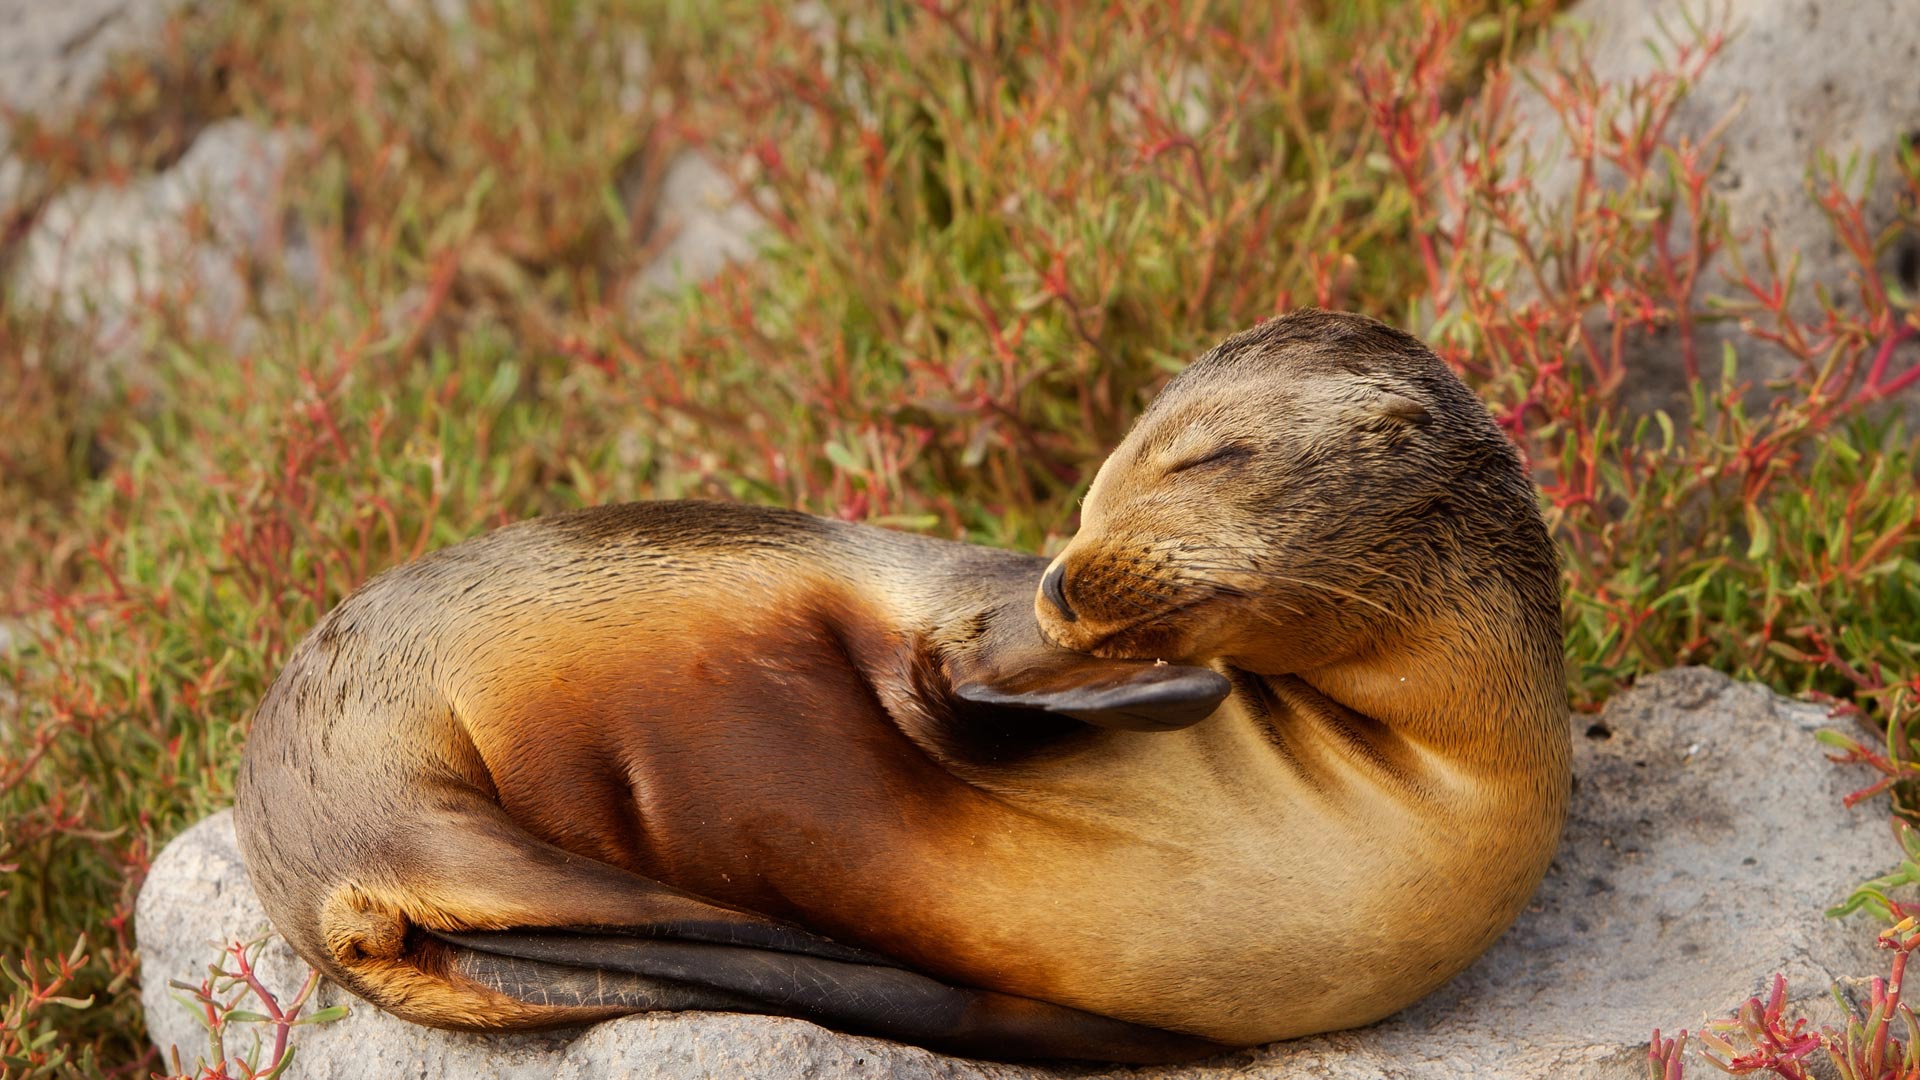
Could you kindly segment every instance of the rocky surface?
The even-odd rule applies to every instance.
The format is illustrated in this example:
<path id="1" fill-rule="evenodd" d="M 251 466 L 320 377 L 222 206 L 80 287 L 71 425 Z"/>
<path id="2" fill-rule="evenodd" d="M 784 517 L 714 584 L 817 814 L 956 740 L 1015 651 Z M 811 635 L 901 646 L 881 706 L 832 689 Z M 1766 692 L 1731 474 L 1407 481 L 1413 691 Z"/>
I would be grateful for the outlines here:
<path id="1" fill-rule="evenodd" d="M 1755 236 L 1768 229 L 1783 257 L 1800 257 L 1797 316 L 1811 318 L 1818 312 L 1814 286 L 1826 286 L 1842 303 L 1859 295 L 1846 278 L 1856 265 L 1840 244 L 1804 183 L 1817 151 L 1828 151 L 1842 160 L 1857 152 L 1862 162 L 1879 161 L 1879 175 L 1867 203 L 1869 228 L 1876 232 L 1894 221 L 1895 178 L 1890 166 L 1902 136 L 1920 136 L 1920 24 L 1909 0 L 1728 0 L 1724 3 L 1675 5 L 1668 0 L 1580 0 L 1566 11 L 1568 21 L 1589 31 L 1584 50 L 1598 79 L 1616 85 L 1648 76 L 1660 66 L 1649 43 L 1672 55 L 1662 26 L 1685 37 L 1679 11 L 1728 13 L 1732 38 L 1682 104 L 1674 132 L 1698 141 L 1731 114 L 1721 144 L 1725 153 L 1711 183 L 1736 235 L 1748 237 L 1749 265 L 1761 268 Z M 1540 191 L 1550 200 L 1570 191 L 1577 173 L 1560 149 L 1565 139 L 1543 105 L 1535 98 L 1521 107 L 1537 161 L 1562 163 L 1540 177 Z M 1672 407 L 1683 381 L 1677 342 L 1656 342 L 1641 356 L 1635 388 L 1646 406 Z M 1883 254 L 1880 269 L 1910 293 L 1920 286 L 1920 237 L 1908 236 Z M 1748 378 L 1779 378 L 1792 372 L 1789 356 L 1745 339 L 1741 355 L 1752 360 Z M 1717 363 L 1722 341 L 1736 340 L 1737 325 L 1724 322 L 1700 325 L 1697 355 Z M 1722 254 L 1702 274 L 1703 295 L 1735 293 L 1720 277 L 1730 264 Z"/>
<path id="2" fill-rule="evenodd" d="M 309 288 L 316 273 L 297 222 L 288 216 L 283 182 L 305 137 L 239 120 L 218 121 L 197 132 L 182 158 L 160 171 L 121 182 L 67 186 L 47 200 L 7 148 L 7 116 L 33 113 L 57 122 L 81 104 L 116 57 L 150 48 L 165 20 L 192 0 L 84 0 L 58 5 L 32 0 L 0 0 L 0 225 L 21 230 L 17 244 L 10 237 L 0 289 L 93 328 L 101 370 L 138 356 L 144 316 L 173 320 L 194 337 L 242 343 L 253 325 L 251 306 L 279 295 L 255 296 L 253 283 L 270 283 L 289 296 Z M 637 279 L 638 294 L 666 291 L 706 279 L 728 263 L 751 257 L 761 218 L 737 198 L 728 178 L 700 153 L 687 151 L 666 165 L 653 211 L 653 227 L 666 243 Z M 389 0 L 398 8 L 418 7 L 452 23 L 464 17 L 459 0 Z M 636 88 L 647 66 L 644 46 L 633 42 Z"/>
<path id="3" fill-rule="evenodd" d="M 0 222 L 4 222 L 27 186 L 27 168 L 7 151 L 11 143 L 11 117 L 22 113 L 57 117 L 80 106 L 105 75 L 118 54 L 136 51 L 153 39 L 166 20 L 189 1 L 179 0 L 0 0 Z"/>
<path id="4" fill-rule="evenodd" d="M 642 289 L 662 291 L 708 279 L 730 263 L 750 259 L 755 249 L 756 235 L 764 224 L 759 215 L 738 197 L 727 176 L 697 151 L 686 151 L 668 165 L 654 211 L 654 227 L 670 238 L 638 277 Z"/>
<path id="5" fill-rule="evenodd" d="M 281 212 L 281 189 L 294 139 L 241 120 L 225 120 L 205 128 L 171 169 L 121 185 L 86 185 L 65 189 L 46 204 L 25 240 L 8 285 L 25 300 L 57 307 L 68 319 L 92 325 L 107 354 L 118 354 L 145 307 L 187 320 L 196 335 L 227 338 L 245 331 L 250 280 L 261 266 L 276 262 L 290 284 L 312 275 L 301 266 L 308 253 L 291 239 Z"/>
<path id="6" fill-rule="evenodd" d="M 299 225 L 287 212 L 286 181 L 303 137 L 270 130 L 244 120 L 230 118 L 202 129 L 184 156 L 168 169 L 121 184 L 89 184 L 67 188 L 48 201 L 33 220 L 4 284 L 28 303 L 53 306 L 69 319 L 93 328 L 102 361 L 113 363 L 135 354 L 142 317 L 151 314 L 184 321 L 186 331 L 200 338 L 241 342 L 254 326 L 253 303 L 271 304 L 313 284 L 318 271 Z M 762 221 L 738 196 L 724 174 L 697 151 L 685 151 L 667 166 L 655 204 L 653 226 L 667 240 L 635 280 L 641 292 L 663 292 L 705 280 L 730 263 L 751 258 Z M 255 281 L 278 288 L 256 296 Z"/>
<path id="7" fill-rule="evenodd" d="M 1576 790 L 1572 819 L 1549 878 L 1519 923 L 1475 966 L 1424 1002 L 1372 1028 L 1279 1044 L 1191 1066 L 1142 1070 L 1053 1069 L 950 1059 L 898 1044 L 839 1035 L 798 1020 L 719 1014 L 641 1015 L 570 1033 L 485 1038 L 415 1028 L 356 1001 L 345 1021 L 299 1030 L 294 1077 L 454 1077 L 741 1076 L 785 1078 L 873 1075 L 919 1078 L 1137 1077 L 1442 1080 L 1460 1077 L 1595 1080 L 1640 1078 L 1649 1029 L 1690 1027 L 1732 1008 L 1781 970 L 1814 1012 L 1834 979 L 1880 971 L 1871 919 L 1827 920 L 1820 913 L 1858 881 L 1881 872 L 1897 858 L 1877 811 L 1845 811 L 1839 800 L 1860 778 L 1823 760 L 1811 734 L 1826 723 L 1824 711 L 1701 669 L 1654 676 L 1575 727 Z M 140 897 L 137 919 L 149 1029 L 159 1045 L 203 1046 L 195 1020 L 166 994 L 167 978 L 195 978 L 217 954 L 213 940 L 250 936 L 266 927 L 223 812 L 186 832 L 161 854 Z M 305 968 L 275 939 L 262 966 L 270 985 L 292 990 Z M 353 1002 L 339 990 L 326 987 L 323 1002 Z"/>
<path id="8" fill-rule="evenodd" d="M 163 171 L 122 182 L 72 185 L 48 195 L 30 167 L 9 152 L 13 121 L 24 114 L 39 117 L 56 128 L 84 105 L 116 63 L 155 52 L 166 23 L 197 0 L 0 0 L 0 224 L 23 231 L 10 237 L 2 289 L 29 305 L 49 307 L 93 328 L 101 368 L 134 355 L 143 308 L 183 322 L 196 334 L 226 338 L 246 332 L 249 282 L 265 259 L 292 255 L 297 262 L 286 276 L 298 288 L 301 270 L 280 213 L 280 185 L 295 138 L 234 119 L 199 129 L 182 156 Z"/>

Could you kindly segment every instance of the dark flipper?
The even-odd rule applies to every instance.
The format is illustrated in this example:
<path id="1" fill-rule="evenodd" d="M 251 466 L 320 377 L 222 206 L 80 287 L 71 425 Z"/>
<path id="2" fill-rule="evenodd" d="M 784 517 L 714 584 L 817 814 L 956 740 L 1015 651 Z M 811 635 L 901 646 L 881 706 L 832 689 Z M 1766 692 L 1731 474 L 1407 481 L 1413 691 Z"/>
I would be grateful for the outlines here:
<path id="1" fill-rule="evenodd" d="M 966 683 L 954 686 L 955 696 L 975 704 L 1036 709 L 1068 716 L 1097 726 L 1138 731 L 1165 731 L 1188 727 L 1212 714 L 1231 689 L 1228 679 L 1211 669 L 1136 661 L 1114 661 L 1069 654 L 1080 659 L 1051 669 L 1028 670 L 992 683 Z"/>
<path id="2" fill-rule="evenodd" d="M 483 1030 L 571 1025 L 638 1011 L 708 1009 L 795 1016 L 841 1030 L 892 1038 L 952 1052 L 990 1058 L 1066 1058 L 1134 1062 L 1188 1060 L 1228 1049 L 1210 1041 L 1131 1024 L 1035 1000 L 950 986 L 900 967 L 889 959 L 750 912 L 730 908 L 598 861 L 573 855 L 527 835 L 475 793 L 448 792 L 445 806 L 456 813 L 397 853 L 416 880 L 432 882 L 431 888 L 376 893 L 363 888 L 345 889 L 320 918 L 323 944 L 309 956 L 350 989 L 407 1019 L 449 1027 Z"/>
<path id="3" fill-rule="evenodd" d="M 980 637 L 949 657 L 947 674 L 955 698 L 977 705 L 1032 709 L 1069 717 L 1100 727 L 1138 731 L 1167 731 L 1190 726 L 1209 716 L 1231 692 L 1230 680 L 1209 668 L 1139 660 L 1106 659 L 1056 646 L 1042 636 L 1029 608 L 1022 603 L 992 612 Z"/>
<path id="4" fill-rule="evenodd" d="M 452 968 L 468 980 L 530 1004 L 563 1008 L 712 1009 L 796 1016 L 838 1029 L 889 1038 L 963 1055 L 1000 1059 L 1057 1058 L 1139 1063 L 1193 1060 L 1230 1049 L 1212 1041 L 1132 1024 L 1052 1004 L 1002 994 L 958 988 L 883 962 L 857 962 L 758 948 L 607 933 L 529 930 L 452 933 L 435 931 L 431 936 L 449 949 Z"/>

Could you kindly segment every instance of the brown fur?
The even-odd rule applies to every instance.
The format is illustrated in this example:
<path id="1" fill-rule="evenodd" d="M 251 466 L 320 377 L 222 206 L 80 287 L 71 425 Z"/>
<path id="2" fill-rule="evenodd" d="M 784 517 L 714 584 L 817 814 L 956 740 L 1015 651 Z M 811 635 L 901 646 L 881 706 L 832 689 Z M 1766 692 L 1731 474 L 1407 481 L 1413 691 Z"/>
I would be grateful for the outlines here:
<path id="1" fill-rule="evenodd" d="M 1208 1039 L 1112 1055 L 1149 1061 L 1365 1023 L 1403 1007 L 1463 967 L 1512 921 L 1546 868 L 1565 812 L 1568 747 L 1553 554 L 1523 468 L 1478 401 L 1416 340 L 1356 316 L 1303 311 L 1227 340 L 1172 382 L 1098 474 L 1054 596 L 1035 593 L 1040 559 L 764 509 L 680 502 L 602 508 L 511 526 L 380 576 L 321 621 L 262 701 L 240 781 L 239 828 L 256 884 L 281 932 L 327 974 L 402 1016 L 447 1027 L 512 1028 L 592 1019 L 633 1008 L 714 1006 L 666 981 L 615 998 L 573 995 L 546 1005 L 434 933 L 609 927 L 708 943 L 744 934 L 836 964 L 831 943 L 784 939 L 793 925 L 980 994 L 982 1014 L 1043 1033 L 1007 1052 L 1106 1056 L 1081 1013 Z M 1059 702 L 1064 684 L 1152 679 L 1161 660 L 1227 673 L 1233 693 L 1202 723 L 1154 734 L 1115 730 L 1000 701 Z M 969 1026 L 944 1045 L 995 1054 L 999 1028 Z"/>

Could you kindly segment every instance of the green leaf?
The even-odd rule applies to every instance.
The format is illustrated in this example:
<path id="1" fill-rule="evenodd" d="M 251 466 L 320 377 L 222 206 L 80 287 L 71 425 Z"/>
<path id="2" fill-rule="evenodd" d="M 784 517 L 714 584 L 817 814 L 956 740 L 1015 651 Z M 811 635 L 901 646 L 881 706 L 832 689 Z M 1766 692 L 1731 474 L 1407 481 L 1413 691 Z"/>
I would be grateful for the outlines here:
<path id="1" fill-rule="evenodd" d="M 1772 529 L 1763 512 L 1753 503 L 1748 503 L 1745 508 L 1747 525 L 1750 538 L 1746 554 L 1749 560 L 1757 561 L 1766 557 L 1772 547 Z"/>
<path id="2" fill-rule="evenodd" d="M 1870 908 L 1878 915 L 1885 918 L 1891 914 L 1891 908 L 1886 897 L 1868 888 L 1861 888 L 1852 893 L 1847 900 L 1836 906 L 1827 909 L 1824 913 L 1828 918 L 1840 918 L 1854 913 L 1864 908 Z"/>
<path id="3" fill-rule="evenodd" d="M 318 1024 L 336 1021 L 345 1017 L 350 1013 L 347 1005 L 334 1005 L 316 1011 L 297 1020 L 296 1025 Z"/>
<path id="4" fill-rule="evenodd" d="M 1674 446 L 1676 438 L 1676 431 L 1675 426 L 1671 418 L 1665 410 L 1656 410 L 1653 416 L 1662 433 L 1661 449 L 1662 453 L 1670 453 Z"/>
<path id="5" fill-rule="evenodd" d="M 872 519 L 871 524 L 891 528 L 913 531 L 923 531 L 935 528 L 941 521 L 937 515 L 927 514 L 925 515 L 887 515 Z"/>
<path id="6" fill-rule="evenodd" d="M 852 452 L 838 442 L 828 440 L 822 448 L 825 455 L 831 463 L 843 472 L 854 473 L 864 472 L 864 467 Z"/>

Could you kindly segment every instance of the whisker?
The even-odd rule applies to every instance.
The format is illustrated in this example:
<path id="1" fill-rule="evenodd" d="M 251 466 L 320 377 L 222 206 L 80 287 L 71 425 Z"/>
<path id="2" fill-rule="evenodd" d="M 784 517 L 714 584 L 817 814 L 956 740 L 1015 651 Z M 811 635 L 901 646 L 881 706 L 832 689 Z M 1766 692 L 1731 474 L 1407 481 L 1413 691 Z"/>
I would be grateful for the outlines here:
<path id="1" fill-rule="evenodd" d="M 1103 573 L 1128 578 L 1154 586 L 1156 590 L 1171 591 L 1180 597 L 1179 603 L 1184 604 L 1220 596 L 1246 596 L 1244 592 L 1231 586 L 1182 573 L 1169 576 L 1146 573 L 1124 565 L 1113 564 L 1101 567 Z M 1117 598 L 1129 614 L 1151 612 L 1155 607 L 1170 608 L 1176 606 L 1171 604 L 1156 605 L 1142 602 L 1138 595 L 1123 595 Z M 1179 564 L 1174 568 L 1182 572 L 1193 568 L 1188 564 Z M 1201 589 L 1205 592 L 1196 596 Z"/>
<path id="2" fill-rule="evenodd" d="M 1174 574 L 1150 574 L 1118 561 L 1101 565 L 1104 574 L 1148 584 L 1157 590 L 1172 589 L 1183 593 L 1195 588 L 1208 589 L 1207 596 L 1249 596 L 1247 590 L 1194 575 L 1210 573 L 1232 573 L 1269 581 L 1287 583 L 1366 606 L 1402 623 L 1412 623 L 1409 616 L 1365 594 L 1327 581 L 1293 575 L 1264 566 L 1250 557 L 1257 549 L 1220 544 L 1196 544 L 1188 540 L 1159 541 L 1143 550 L 1150 553 L 1182 556 L 1168 564 Z M 1149 613 L 1156 607 L 1135 594 L 1122 594 L 1106 601 L 1128 614 Z M 1315 557 L 1370 569 L 1374 566 L 1361 558 L 1321 553 Z M 1202 553 L 1242 556 L 1233 562 L 1190 558 Z M 1279 621 L 1257 606 L 1252 609 L 1261 619 L 1282 626 Z M 1286 603 L 1285 612 L 1297 617 L 1306 617 L 1305 609 Z M 1271 604 L 1277 602 L 1268 597 L 1263 603 Z"/>
<path id="3" fill-rule="evenodd" d="M 1284 582 L 1319 591 L 1330 595 L 1339 596 L 1372 608 L 1403 623 L 1411 624 L 1410 617 L 1372 598 L 1358 592 L 1328 582 L 1284 574 L 1275 570 L 1251 564 L 1235 565 L 1219 564 L 1215 565 L 1199 564 L 1198 568 L 1240 572 L 1266 580 Z"/>

